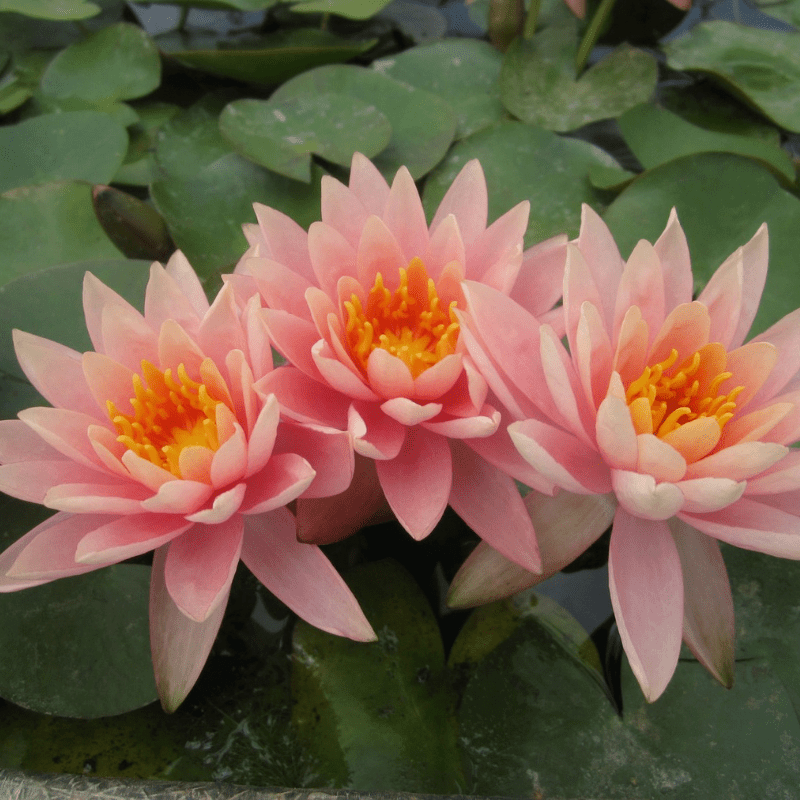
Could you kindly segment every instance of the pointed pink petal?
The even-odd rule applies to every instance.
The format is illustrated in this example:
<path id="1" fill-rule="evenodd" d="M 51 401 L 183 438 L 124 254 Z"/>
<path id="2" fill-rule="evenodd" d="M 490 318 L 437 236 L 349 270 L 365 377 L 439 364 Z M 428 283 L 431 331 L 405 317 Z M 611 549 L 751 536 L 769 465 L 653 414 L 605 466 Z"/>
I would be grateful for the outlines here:
<path id="1" fill-rule="evenodd" d="M 534 316 L 538 317 L 553 307 L 560 298 L 563 290 L 563 280 L 566 258 L 566 249 L 568 238 L 565 234 L 560 234 L 537 244 L 524 251 L 520 269 L 510 295 L 513 299 Z M 563 310 L 558 308 L 558 313 L 562 317 L 561 328 L 563 328 Z"/>
<path id="2" fill-rule="evenodd" d="M 719 510 L 738 500 L 745 491 L 746 481 L 738 482 L 724 477 L 706 477 L 697 479 L 680 481 L 676 485 L 684 495 L 684 503 L 681 509 L 686 513 L 706 513 Z"/>
<path id="3" fill-rule="evenodd" d="M 132 451 L 126 450 L 121 459 L 129 475 L 152 492 L 157 492 L 166 483 L 178 479 L 167 470 L 139 456 Z"/>
<path id="4" fill-rule="evenodd" d="M 212 493 L 212 487 L 207 484 L 190 480 L 175 480 L 163 484 L 154 496 L 142 502 L 141 506 L 146 510 L 155 513 L 166 513 L 191 514 L 200 508 L 210 497 Z"/>
<path id="5" fill-rule="evenodd" d="M 201 523 L 209 525 L 217 525 L 230 519 L 241 508 L 248 486 L 244 483 L 240 483 L 226 491 L 221 493 L 214 498 L 211 508 L 206 508 L 185 517 L 192 522 Z"/>
<path id="6" fill-rule="evenodd" d="M 280 414 L 280 408 L 275 395 L 269 395 L 266 400 L 260 412 L 247 443 L 247 463 L 245 475 L 248 477 L 263 468 L 269 460 L 275 443 Z"/>
<path id="7" fill-rule="evenodd" d="M 749 479 L 747 485 L 746 494 L 773 494 L 800 489 L 800 450 L 790 449 L 784 458 L 763 473 Z M 740 479 L 747 476 L 740 476 L 732 475 Z"/>
<path id="8" fill-rule="evenodd" d="M 172 515 L 140 514 L 120 517 L 97 527 L 81 538 L 74 553 L 74 560 L 83 564 L 99 566 L 115 563 L 154 550 L 189 529 L 193 525 L 180 517 Z"/>
<path id="9" fill-rule="evenodd" d="M 685 234 L 678 220 L 676 209 L 672 208 L 666 228 L 653 247 L 660 261 L 663 273 L 663 279 L 665 308 L 670 309 L 683 303 L 688 303 L 692 301 L 693 286 L 693 279 L 689 249 Z"/>
<path id="10" fill-rule="evenodd" d="M 209 303 L 199 279 L 186 257 L 182 251 L 178 250 L 173 253 L 165 267 L 166 272 L 175 282 L 182 293 L 190 303 L 198 317 L 202 317 L 207 311 L 209 307 Z"/>
<path id="11" fill-rule="evenodd" d="M 450 505 L 475 533 L 503 555 L 531 572 L 540 572 L 542 567 L 533 525 L 514 481 L 461 442 L 453 441 L 451 445 L 453 453 L 452 466 L 453 480 L 450 495 Z"/>
<path id="12" fill-rule="evenodd" d="M 245 267 L 255 280 L 264 303 L 271 308 L 285 311 L 295 316 L 308 320 L 310 316 L 305 299 L 305 293 L 307 289 L 313 286 L 312 282 L 286 265 L 262 256 L 256 256 L 245 260 Z"/>
<path id="13" fill-rule="evenodd" d="M 584 20 L 586 12 L 586 0 L 565 0 L 566 4 L 576 17 Z"/>
<path id="14" fill-rule="evenodd" d="M 397 397 L 409 396 L 414 394 L 414 382 L 408 367 L 402 360 L 379 347 L 372 351 L 367 362 L 367 372 L 370 385 L 374 391 L 382 397 L 389 399 Z"/>
<path id="15" fill-rule="evenodd" d="M 761 440 L 767 437 L 780 443 L 784 443 L 777 437 L 772 435 L 780 424 L 788 417 L 796 417 L 796 404 L 792 402 L 774 402 L 773 404 L 741 415 L 735 415 L 726 425 L 722 433 L 722 447 L 729 447 L 735 444 Z M 788 444 L 796 440 L 789 439 Z M 780 397 L 774 399 L 780 400 Z"/>
<path id="16" fill-rule="evenodd" d="M 91 469 L 103 469 L 88 439 L 88 427 L 97 423 L 97 418 L 66 409 L 58 409 L 47 407 L 33 407 L 21 411 L 18 416 L 24 423 L 61 454 Z"/>
<path id="17" fill-rule="evenodd" d="M 727 350 L 732 345 L 741 314 L 743 299 L 744 268 L 742 248 L 739 248 L 716 270 L 697 299 L 708 308 L 711 321 L 710 340 L 720 342 Z"/>
<path id="18" fill-rule="evenodd" d="M 51 460 L 59 460 L 67 458 L 44 441 L 41 436 L 20 420 L 8 419 L 10 420 L 0 420 L 0 463 L 7 464 L 24 461 Z"/>
<path id="19" fill-rule="evenodd" d="M 116 433 L 100 425 L 90 425 L 87 431 L 90 444 L 100 462 L 109 470 L 120 477 L 128 478 L 131 474 L 121 461 L 122 456 L 129 451 L 118 440 Z"/>
<path id="20" fill-rule="evenodd" d="M 654 364 L 666 359 L 674 348 L 678 352 L 677 363 L 681 363 L 696 352 L 701 347 L 709 342 L 710 319 L 708 309 L 699 302 L 693 302 L 675 308 L 669 313 L 660 330 L 653 341 L 648 359 L 648 364 Z"/>
<path id="21" fill-rule="evenodd" d="M 98 406 L 106 412 L 106 403 L 110 400 L 122 414 L 133 414 L 133 409 L 129 400 L 134 396 L 133 379 L 134 372 L 127 367 L 102 354 L 93 352 L 83 353 L 83 370 L 85 381 L 93 395 Z M 95 412 L 94 416 L 96 420 L 99 415 Z"/>
<path id="22" fill-rule="evenodd" d="M 287 366 L 278 368 L 261 379 L 257 385 L 258 391 L 264 395 L 275 394 L 281 407 L 282 413 L 289 418 L 302 422 L 318 423 L 342 430 L 347 429 L 347 415 L 350 404 L 350 398 L 338 393 L 325 384 L 312 379 L 296 368 Z"/>
<path id="23" fill-rule="evenodd" d="M 680 559 L 667 524 L 662 521 L 648 521 L 633 517 L 620 507 L 615 515 L 609 554 L 609 582 L 612 604 L 623 645 L 633 671 L 647 700 L 651 703 L 662 694 L 674 672 L 680 651 L 683 617 L 683 583 Z"/>
<path id="24" fill-rule="evenodd" d="M 602 401 L 597 412 L 596 421 L 596 441 L 602 455 L 609 466 L 615 469 L 630 470 L 636 470 L 639 458 L 639 447 L 636 432 L 631 417 L 630 411 L 625 401 L 610 395 Z"/>
<path id="25" fill-rule="evenodd" d="M 247 440 L 241 425 L 237 421 L 234 425 L 235 433 L 223 443 L 215 453 L 211 465 L 211 484 L 216 489 L 220 489 L 244 477 L 247 467 L 248 459 Z"/>
<path id="26" fill-rule="evenodd" d="M 630 307 L 623 320 L 616 346 L 612 360 L 612 369 L 618 373 L 624 385 L 628 385 L 639 377 L 642 373 L 646 363 L 648 355 L 649 330 L 641 317 L 641 313 L 637 306 Z"/>
<path id="27" fill-rule="evenodd" d="M 485 178 L 481 165 L 477 159 L 473 159 L 464 166 L 447 191 L 438 208 L 431 225 L 431 231 L 435 231 L 441 222 L 450 214 L 455 215 L 464 244 L 468 246 L 486 229 L 488 214 L 488 197 Z"/>
<path id="28" fill-rule="evenodd" d="M 376 471 L 387 500 L 399 522 L 415 539 L 420 540 L 426 537 L 440 520 L 448 503 L 452 480 L 452 461 L 450 449 L 447 439 L 416 428 L 408 430 L 401 450 L 395 459 L 376 461 Z"/>
<path id="29" fill-rule="evenodd" d="M 482 414 L 469 417 L 456 417 L 449 419 L 440 419 L 436 421 L 420 423 L 425 429 L 448 438 L 457 439 L 486 438 L 495 433 L 499 427 L 501 416 L 499 412 L 487 406 Z"/>
<path id="30" fill-rule="evenodd" d="M 680 559 L 684 582 L 684 608 L 683 637 L 695 656 L 714 676 L 718 681 L 728 688 L 732 686 L 734 678 L 734 643 L 735 631 L 733 602 L 727 572 L 717 542 L 676 518 L 670 525 Z"/>
<path id="31" fill-rule="evenodd" d="M 198 342 L 204 354 L 219 364 L 224 363 L 228 352 L 236 349 L 244 351 L 247 347 L 244 332 L 241 327 L 240 316 L 233 289 L 230 285 L 225 285 L 217 295 L 208 311 L 203 318 L 198 331 Z"/>
<path id="32" fill-rule="evenodd" d="M 259 580 L 284 603 L 308 623 L 335 635 L 345 636 L 358 641 L 371 641 L 377 638 L 351 592 L 338 573 L 318 547 L 296 541 L 294 517 L 284 508 L 256 517 L 247 518 L 242 560 Z"/>
<path id="33" fill-rule="evenodd" d="M 429 274 L 437 280 L 443 269 L 449 264 L 454 262 L 460 266 L 462 277 L 466 259 L 465 248 L 455 215 L 450 214 L 443 219 L 431 236 L 426 250 L 422 256 L 423 263 L 425 264 Z"/>
<path id="34" fill-rule="evenodd" d="M 699 417 L 682 425 L 678 428 L 662 436 L 662 441 L 674 447 L 688 463 L 692 463 L 708 455 L 716 446 L 720 440 L 721 431 L 715 417 Z"/>
<path id="35" fill-rule="evenodd" d="M 308 281 L 313 283 L 314 275 L 309 257 L 306 231 L 290 217 L 275 209 L 255 202 L 254 209 L 266 248 L 264 254 L 274 261 L 288 266 Z"/>
<path id="36" fill-rule="evenodd" d="M 501 216 L 485 231 L 476 238 L 468 251 L 466 277 L 476 280 L 491 286 L 506 294 L 510 294 L 521 268 L 523 257 L 523 238 L 527 228 L 530 209 L 530 201 L 523 201 Z"/>
<path id="37" fill-rule="evenodd" d="M 251 435 L 261 403 L 253 387 L 254 377 L 243 351 L 238 349 L 228 351 L 224 361 L 228 376 L 228 386 L 233 404 L 233 413 L 240 422 L 247 436 Z"/>
<path id="38" fill-rule="evenodd" d="M 703 533 L 742 548 L 758 551 L 783 558 L 800 559 L 800 517 L 782 510 L 748 498 L 742 498 L 737 502 L 713 513 L 698 515 L 680 513 L 680 518 Z"/>
<path id="39" fill-rule="evenodd" d="M 101 352 L 134 371 L 140 370 L 142 360 L 154 361 L 156 352 L 158 339 L 156 334 L 136 309 L 111 305 L 103 309 L 101 326 L 103 341 L 103 348 Z"/>
<path id="40" fill-rule="evenodd" d="M 603 327 L 609 332 L 613 331 L 612 322 L 614 317 L 609 317 L 589 266 L 582 252 L 574 244 L 568 244 L 566 248 L 565 269 L 563 279 L 563 308 L 565 323 L 565 330 L 572 353 L 576 351 L 576 336 L 582 308 L 588 303 L 595 307 L 602 321 Z"/>
<path id="41" fill-rule="evenodd" d="M 768 402 L 779 392 L 785 388 L 788 382 L 797 375 L 800 368 L 800 309 L 787 315 L 766 331 L 753 339 L 750 344 L 758 342 L 769 342 L 777 349 L 777 359 L 772 371 L 756 395 L 755 400 L 756 404 Z"/>
<path id="42" fill-rule="evenodd" d="M 687 479 L 710 477 L 723 477 L 739 481 L 757 476 L 785 457 L 788 451 L 783 445 L 761 442 L 746 442 L 722 449 L 690 465 L 686 473 Z M 748 483 L 748 493 L 750 488 Z"/>
<path id="43" fill-rule="evenodd" d="M 144 322 L 142 315 L 122 297 L 103 283 L 91 273 L 87 271 L 84 276 L 82 300 L 87 329 L 95 350 L 106 354 L 102 323 L 104 310 L 108 309 L 113 313 L 127 314 L 130 319 L 137 317 Z"/>
<path id="44" fill-rule="evenodd" d="M 590 408 L 597 409 L 606 395 L 609 377 L 612 371 L 612 349 L 608 334 L 604 327 L 599 313 L 596 307 L 590 303 L 584 303 L 581 309 L 575 340 L 576 348 L 574 358 L 584 392 L 584 396 Z"/>
<path id="45" fill-rule="evenodd" d="M 673 483 L 657 483 L 652 476 L 624 470 L 612 470 L 612 483 L 615 494 L 621 506 L 633 516 L 647 520 L 667 520 L 680 510 L 684 502 L 684 497 L 680 489 Z"/>
<path id="46" fill-rule="evenodd" d="M 616 299 L 614 333 L 615 339 L 621 327 L 624 316 L 630 306 L 635 306 L 639 308 L 652 337 L 658 331 L 665 318 L 666 311 L 664 277 L 661 264 L 655 249 L 648 241 L 640 240 L 629 257 L 624 269 Z"/>
<path id="47" fill-rule="evenodd" d="M 193 334 L 197 333 L 200 317 L 192 303 L 183 293 L 179 284 L 160 264 L 154 263 L 151 268 L 145 299 L 145 318 L 154 331 L 159 331 L 164 322 L 168 320 L 173 320 L 186 330 Z"/>
<path id="48" fill-rule="evenodd" d="M 268 332 L 264 320 L 261 315 L 262 311 L 260 296 L 256 293 L 248 301 L 243 312 L 242 322 L 246 335 L 249 360 L 256 381 L 274 369 L 272 350 Z"/>
<path id="49" fill-rule="evenodd" d="M 236 515 L 226 522 L 214 525 L 195 525 L 188 533 L 170 542 L 164 569 L 164 578 L 169 595 L 181 611 L 196 622 L 205 622 L 216 608 L 227 599 L 242 547 L 243 521 L 241 515 Z"/>
<path id="50" fill-rule="evenodd" d="M 382 218 L 393 235 L 408 262 L 415 257 L 420 257 L 426 252 L 428 245 L 428 226 L 420 198 L 413 179 L 406 167 L 401 167 L 396 174 L 387 200 Z"/>
<path id="51" fill-rule="evenodd" d="M 349 185 L 350 190 L 355 194 L 371 214 L 382 215 L 389 196 L 389 187 L 381 174 L 371 161 L 360 153 L 354 153 L 351 164 L 351 171 Z"/>
<path id="52" fill-rule="evenodd" d="M 321 219 L 328 226 L 340 232 L 353 247 L 357 246 L 363 226 L 370 213 L 382 214 L 389 188 L 384 181 L 385 194 L 383 199 L 376 202 L 377 210 L 368 211 L 355 192 L 331 176 L 322 176 L 321 185 Z M 309 249 L 311 249 L 311 229 L 309 229 Z"/>
<path id="53" fill-rule="evenodd" d="M 687 463 L 681 454 L 670 445 L 652 434 L 639 434 L 637 438 L 638 459 L 635 471 L 651 475 L 658 482 L 674 482 L 682 480 L 687 473 Z"/>
<path id="54" fill-rule="evenodd" d="M 345 275 L 355 275 L 357 271 L 355 246 L 337 229 L 323 222 L 313 222 L 309 229 L 308 236 L 308 249 L 316 280 L 321 290 L 329 296 L 335 295 L 338 280 Z M 355 243 L 359 242 L 356 236 Z"/>
<path id="55" fill-rule="evenodd" d="M 57 461 L 41 460 L 26 462 L 17 462 L 0 466 L 0 491 L 22 500 L 42 504 L 48 492 L 54 487 L 78 480 L 89 484 L 100 483 L 110 483 L 113 479 L 106 473 L 90 469 L 66 459 Z M 120 482 L 119 486 L 126 485 Z"/>
<path id="56" fill-rule="evenodd" d="M 438 400 L 455 385 L 463 370 L 463 355 L 459 353 L 454 353 L 444 357 L 413 380 L 413 397 L 418 401 Z"/>
<path id="57" fill-rule="evenodd" d="M 363 456 L 380 460 L 393 459 L 399 454 L 406 438 L 406 427 L 390 417 L 384 414 L 380 407 L 370 404 L 359 403 L 351 405 L 348 415 L 348 430 L 353 438 L 353 445 L 356 452 Z"/>
<path id="58" fill-rule="evenodd" d="M 569 433 L 534 419 L 512 423 L 508 428 L 508 433 L 521 455 L 546 478 L 562 488 L 577 494 L 604 494 L 611 490 L 610 470 L 598 452 L 591 449 Z"/>
<path id="59" fill-rule="evenodd" d="M 324 340 L 320 340 L 312 348 L 312 356 L 320 376 L 329 384 L 332 389 L 355 399 L 370 401 L 378 400 L 379 396 L 366 384 L 363 377 L 347 364 L 342 362 Z M 379 349 L 372 353 L 379 352 L 389 354 Z"/>
<path id="60" fill-rule="evenodd" d="M 384 285 L 393 292 L 399 284 L 399 270 L 407 268 L 408 262 L 397 241 L 385 223 L 378 216 L 370 216 L 364 226 L 357 252 L 357 279 L 363 287 L 372 287 L 378 273 L 382 274 Z"/>
<path id="61" fill-rule="evenodd" d="M 189 376 L 196 380 L 199 375 L 201 366 L 205 358 L 205 355 L 195 341 L 181 324 L 173 320 L 167 320 L 162 324 L 159 335 L 158 353 L 160 369 L 164 370 L 168 368 L 175 370 L 183 363 Z"/>
<path id="62" fill-rule="evenodd" d="M 162 705 L 167 712 L 175 711 L 194 685 L 205 663 L 220 626 L 227 603 L 227 597 L 223 598 L 205 621 L 201 623 L 195 622 L 182 613 L 171 598 L 166 585 L 164 574 L 168 547 L 158 548 L 155 553 L 152 571 L 150 594 L 150 640 L 157 688 Z"/>
<path id="63" fill-rule="evenodd" d="M 315 476 L 315 471 L 305 459 L 294 453 L 274 454 L 266 466 L 250 481 L 242 509 L 242 514 L 258 514 L 276 509 L 298 498 L 312 482 Z"/>
<path id="64" fill-rule="evenodd" d="M 142 512 L 142 502 L 152 495 L 152 491 L 137 483 L 128 482 L 105 485 L 93 483 L 64 483 L 49 489 L 44 497 L 43 504 L 51 508 L 72 513 L 97 514 L 137 514 Z"/>
<path id="65" fill-rule="evenodd" d="M 739 346 L 745 339 L 755 317 L 758 309 L 766 280 L 769 248 L 767 224 L 763 223 L 749 242 L 742 247 L 743 282 L 741 310 L 736 329 L 729 346 Z"/>
<path id="66" fill-rule="evenodd" d="M 84 378 L 81 354 L 55 342 L 17 330 L 13 330 L 13 340 L 16 353 L 21 368 L 34 387 L 52 406 L 71 409 L 95 416 L 98 411 L 96 402 Z M 101 407 L 105 410 L 104 403 Z"/>
<path id="67" fill-rule="evenodd" d="M 725 370 L 734 374 L 720 385 L 720 394 L 724 394 L 739 386 L 744 386 L 744 390 L 736 399 L 737 410 L 743 408 L 755 395 L 769 377 L 777 361 L 778 351 L 772 344 L 765 342 L 751 342 L 728 353 Z"/>
<path id="68" fill-rule="evenodd" d="M 381 403 L 380 409 L 385 414 L 404 426 L 414 426 L 432 419 L 442 411 L 442 405 L 438 403 L 427 403 L 423 405 L 404 397 L 398 397 Z"/>

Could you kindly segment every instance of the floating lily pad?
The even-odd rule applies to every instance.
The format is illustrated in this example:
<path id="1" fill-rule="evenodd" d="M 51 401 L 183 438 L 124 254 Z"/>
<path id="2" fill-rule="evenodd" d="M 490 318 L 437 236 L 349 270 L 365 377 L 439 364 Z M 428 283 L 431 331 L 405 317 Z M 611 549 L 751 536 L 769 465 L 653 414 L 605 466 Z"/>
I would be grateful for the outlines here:
<path id="1" fill-rule="evenodd" d="M 15 12 L 32 18 L 63 21 L 68 20 L 80 20 L 97 15 L 100 11 L 100 7 L 94 3 L 83 0 L 0 0 L 0 12 Z"/>
<path id="2" fill-rule="evenodd" d="M 428 45 L 412 48 L 390 57 L 373 62 L 373 69 L 385 75 L 442 97 L 452 106 L 458 118 L 456 138 L 463 138 L 491 125 L 504 116 L 498 81 L 504 56 L 487 42 L 470 39 L 446 39 Z"/>
<path id="3" fill-rule="evenodd" d="M 436 6 L 413 0 L 393 0 L 379 13 L 378 20 L 391 22 L 394 27 L 414 43 L 420 43 L 429 42 L 440 39 L 446 35 L 448 28 L 448 21 L 444 13 Z"/>
<path id="4" fill-rule="evenodd" d="M 120 254 L 104 233 L 94 214 L 91 198 L 91 188 L 88 183 L 62 182 L 30 187 L 23 187 L 9 191 L 0 196 L 0 286 L 15 277 L 47 267 L 81 260 L 118 258 Z"/>
<path id="5" fill-rule="evenodd" d="M 201 32 L 164 34 L 156 39 L 158 47 L 167 55 L 186 66 L 216 75 L 262 85 L 277 85 L 300 73 L 318 66 L 346 61 L 370 49 L 377 40 L 355 41 L 341 38 L 327 31 L 307 28 L 300 28 L 263 35 L 245 34 L 223 37 Z"/>
<path id="6" fill-rule="evenodd" d="M 347 95 L 329 93 L 312 96 L 302 96 L 282 101 L 264 101 L 249 99 L 235 101 L 226 107 L 219 119 L 220 132 L 241 155 L 278 173 L 308 183 L 311 176 L 311 153 L 338 164 L 348 167 L 355 151 L 371 158 L 384 149 L 390 140 L 391 128 L 385 115 L 374 106 Z"/>
<path id="7" fill-rule="evenodd" d="M 439 629 L 430 607 L 412 578 L 394 562 L 377 562 L 354 571 L 347 578 L 378 635 L 378 642 L 365 644 L 330 635 L 300 621 L 295 628 L 293 643 L 293 691 L 296 703 L 292 717 L 301 740 L 316 759 L 324 782 L 360 791 L 396 791 L 401 785 L 404 791 L 449 794 L 464 788 L 454 718 L 456 696 L 448 681 Z"/>
<path id="8" fill-rule="evenodd" d="M 587 175 L 593 164 L 616 168 L 616 162 L 602 150 L 583 141 L 560 137 L 549 131 L 516 122 L 505 122 L 493 128 L 482 131 L 456 144 L 445 159 L 426 181 L 423 198 L 424 206 L 428 215 L 432 215 L 455 177 L 468 160 L 478 157 L 486 175 L 489 199 L 489 218 L 495 219 L 514 205 L 528 199 L 531 204 L 529 224 L 525 239 L 526 246 L 560 233 L 576 236 L 579 228 L 581 203 L 585 202 L 598 209 L 602 208 L 601 196 L 589 183 Z"/>
<path id="9" fill-rule="evenodd" d="M 58 98 L 77 97 L 90 102 L 114 101 L 141 97 L 158 87 L 160 80 L 160 63 L 158 52 L 149 36 L 140 27 L 127 23 L 119 23 L 92 34 L 82 41 L 69 46 L 52 60 L 42 76 L 41 87 L 45 93 Z"/>
<path id="10" fill-rule="evenodd" d="M 577 48 L 576 23 L 565 25 L 552 26 L 535 35 L 531 40 L 516 39 L 507 51 L 500 80 L 503 103 L 512 114 L 523 121 L 556 131 L 569 131 L 594 121 L 618 116 L 631 107 L 649 100 L 656 87 L 657 67 L 655 59 L 647 53 L 623 44 L 575 80 L 574 65 Z"/>
<path id="11" fill-rule="evenodd" d="M 122 162 L 127 148 L 128 138 L 125 129 L 106 114 L 92 111 L 77 111 L 35 117 L 13 125 L 0 128 L 0 152 L 4 153 L 0 165 L 0 192 L 23 186 L 70 179 L 83 180 L 93 183 L 106 183 L 110 181 Z"/>
<path id="12" fill-rule="evenodd" d="M 270 99 L 275 102 L 281 102 L 304 95 L 311 96 L 331 92 L 349 95 L 376 107 L 386 115 L 391 126 L 392 134 L 389 144 L 373 161 L 385 176 L 392 178 L 399 167 L 405 165 L 416 180 L 428 172 L 444 157 L 455 133 L 456 117 L 450 105 L 438 96 L 394 80 L 375 71 L 355 66 L 336 65 L 315 69 L 297 76 L 279 88 Z"/>
<path id="13" fill-rule="evenodd" d="M 348 18 L 362 20 L 370 18 L 384 8 L 392 0 L 301 0 L 292 4 L 292 10 L 301 13 L 329 13 Z"/>
<path id="14" fill-rule="evenodd" d="M 800 82 L 800 32 L 784 32 L 759 30 L 724 21 L 713 21 L 699 24 L 690 33 L 665 45 L 669 67 L 680 70 L 699 71 L 710 75 L 739 97 L 743 98 L 780 126 L 800 133 L 800 105 L 797 99 L 797 87 Z"/>
<path id="15" fill-rule="evenodd" d="M 94 111 L 104 113 L 125 128 L 138 123 L 139 117 L 135 110 L 128 103 L 107 100 L 101 101 L 90 101 L 77 97 L 67 97 L 59 98 L 50 96 L 37 89 L 33 93 L 31 98 L 20 112 L 21 117 L 27 119 L 44 115 L 80 111 Z"/>
<path id="16" fill-rule="evenodd" d="M 0 114 L 4 114 L 17 108 L 27 101 L 34 93 L 39 83 L 40 77 L 51 57 L 50 53 L 38 51 L 33 51 L 22 54 L 15 54 L 11 65 L 0 78 Z"/>
<path id="17" fill-rule="evenodd" d="M 632 182 L 607 209 L 605 219 L 626 258 L 640 238 L 655 242 L 667 223 L 671 208 L 675 207 L 687 235 L 695 278 L 701 286 L 708 280 L 715 269 L 738 247 L 746 243 L 764 221 L 769 224 L 770 262 L 765 291 L 750 334 L 758 333 L 800 305 L 800 285 L 797 279 L 797 254 L 800 249 L 800 200 L 783 190 L 770 172 L 751 160 L 729 154 L 700 154 L 682 158 L 648 171 Z"/>
<path id="18" fill-rule="evenodd" d="M 113 179 L 114 183 L 143 186 L 148 184 L 157 177 L 154 156 L 157 135 L 160 128 L 180 110 L 178 106 L 166 103 L 155 103 L 137 107 L 138 120 L 129 131 L 130 140 L 125 159 Z"/>
<path id="19" fill-rule="evenodd" d="M 157 698 L 150 657 L 148 611 L 150 568 L 128 564 L 109 567 L 83 575 L 59 580 L 20 592 L 0 595 L 0 615 L 4 621 L 0 631 L 0 696 L 26 708 L 60 716 L 90 718 L 114 715 L 146 705 Z"/>

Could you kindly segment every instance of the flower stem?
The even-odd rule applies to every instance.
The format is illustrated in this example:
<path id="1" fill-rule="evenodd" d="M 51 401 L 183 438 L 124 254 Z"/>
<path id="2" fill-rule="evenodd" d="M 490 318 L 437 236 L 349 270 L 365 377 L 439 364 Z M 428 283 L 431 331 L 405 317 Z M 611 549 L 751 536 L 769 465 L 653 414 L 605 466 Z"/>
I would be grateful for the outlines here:
<path id="1" fill-rule="evenodd" d="M 590 54 L 598 39 L 602 29 L 612 10 L 615 4 L 616 0 L 602 0 L 589 25 L 579 45 L 576 57 L 576 74 L 579 75 L 583 70 Z"/>

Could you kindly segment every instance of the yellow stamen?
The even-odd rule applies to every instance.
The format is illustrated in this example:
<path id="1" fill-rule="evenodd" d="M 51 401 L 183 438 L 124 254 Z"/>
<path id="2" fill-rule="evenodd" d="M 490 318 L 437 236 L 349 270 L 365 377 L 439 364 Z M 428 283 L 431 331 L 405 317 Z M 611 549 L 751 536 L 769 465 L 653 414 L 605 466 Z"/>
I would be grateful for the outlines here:
<path id="1" fill-rule="evenodd" d="M 181 478 L 179 462 L 181 452 L 185 447 L 200 446 L 216 451 L 220 446 L 216 422 L 216 410 L 221 401 L 211 397 L 205 385 L 194 381 L 189 377 L 183 364 L 179 365 L 176 379 L 170 368 L 162 372 L 149 362 L 142 361 L 142 376 L 135 373 L 132 380 L 134 397 L 130 401 L 134 411 L 132 415 L 122 414 L 111 400 L 107 401 L 108 414 L 119 434 L 117 440 L 139 456 Z"/>
<path id="2" fill-rule="evenodd" d="M 407 269 L 400 269 L 400 284 L 394 293 L 384 286 L 382 274 L 378 273 L 364 304 L 355 293 L 343 304 L 347 318 L 345 327 L 348 345 L 356 363 L 366 376 L 369 355 L 378 347 L 403 360 L 415 379 L 430 367 L 455 351 L 460 328 L 454 312 L 456 301 L 452 301 L 447 309 L 442 308 L 435 283 L 428 275 L 423 262 L 418 258 L 413 258 Z"/>

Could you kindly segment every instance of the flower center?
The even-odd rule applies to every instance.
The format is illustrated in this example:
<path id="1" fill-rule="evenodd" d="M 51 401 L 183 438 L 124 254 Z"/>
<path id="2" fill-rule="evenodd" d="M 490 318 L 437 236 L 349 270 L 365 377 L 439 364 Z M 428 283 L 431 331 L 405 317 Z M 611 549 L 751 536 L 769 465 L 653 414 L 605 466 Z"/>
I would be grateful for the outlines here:
<path id="1" fill-rule="evenodd" d="M 135 412 L 130 416 L 119 412 L 112 401 L 107 401 L 108 414 L 120 435 L 117 440 L 141 457 L 181 478 L 179 460 L 182 450 L 187 447 L 200 446 L 216 451 L 219 445 L 216 417 L 216 407 L 221 401 L 211 398 L 205 385 L 194 381 L 187 375 L 184 365 L 178 365 L 176 381 L 170 368 L 162 372 L 147 361 L 142 361 L 142 371 L 147 387 L 139 374 L 132 375 L 134 397 L 130 400 Z"/>
<path id="2" fill-rule="evenodd" d="M 725 370 L 727 354 L 721 343 L 711 343 L 701 348 L 675 369 L 674 365 L 679 354 L 674 348 L 667 359 L 651 367 L 645 367 L 641 376 L 630 384 L 626 392 L 626 398 L 637 434 L 653 433 L 662 439 L 685 424 L 701 417 L 710 417 L 716 420 L 721 431 L 726 423 L 734 415 L 737 397 L 745 387 L 739 386 L 724 394 L 719 393 L 720 386 L 734 374 Z"/>
<path id="3" fill-rule="evenodd" d="M 354 293 L 344 304 L 347 315 L 346 334 L 351 353 L 366 376 L 368 356 L 377 348 L 381 348 L 402 360 L 408 366 L 413 379 L 446 356 L 454 353 L 460 329 L 454 311 L 457 301 L 452 301 L 447 308 L 442 308 L 434 281 L 429 277 L 422 261 L 415 257 L 406 269 L 400 269 L 400 284 L 394 293 L 384 286 L 382 275 L 378 273 L 364 305 Z"/>

